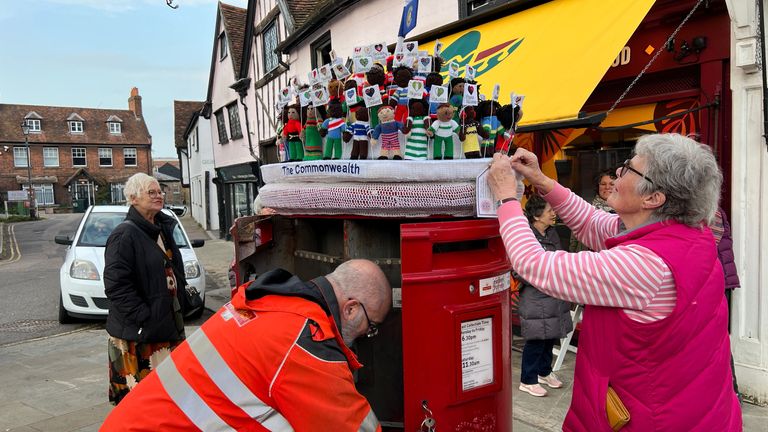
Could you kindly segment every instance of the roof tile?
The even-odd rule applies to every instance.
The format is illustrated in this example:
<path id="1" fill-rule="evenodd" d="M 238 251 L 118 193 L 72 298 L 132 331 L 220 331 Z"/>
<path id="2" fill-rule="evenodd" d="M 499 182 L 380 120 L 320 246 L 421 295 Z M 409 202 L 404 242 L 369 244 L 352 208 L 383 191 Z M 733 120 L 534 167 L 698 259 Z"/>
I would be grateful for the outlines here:
<path id="1" fill-rule="evenodd" d="M 184 139 L 184 133 L 191 118 L 195 113 L 200 111 L 204 107 L 204 102 L 192 101 L 180 101 L 174 100 L 174 143 L 176 148 L 186 148 L 186 142 Z"/>
<path id="2" fill-rule="evenodd" d="M 236 77 L 239 75 L 242 58 L 246 21 L 247 11 L 248 10 L 219 2 L 223 24 L 226 31 L 230 54 L 233 62 L 234 72 Z"/>

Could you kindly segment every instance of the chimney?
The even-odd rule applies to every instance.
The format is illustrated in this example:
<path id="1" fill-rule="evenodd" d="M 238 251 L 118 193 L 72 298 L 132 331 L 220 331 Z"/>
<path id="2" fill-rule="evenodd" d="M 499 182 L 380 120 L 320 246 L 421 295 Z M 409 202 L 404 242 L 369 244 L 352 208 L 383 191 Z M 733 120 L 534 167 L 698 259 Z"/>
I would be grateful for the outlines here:
<path id="1" fill-rule="evenodd" d="M 143 115 L 141 102 L 142 98 L 139 94 L 138 88 L 134 87 L 131 90 L 129 99 L 128 100 L 128 106 L 130 110 L 134 113 L 137 118 L 142 118 Z"/>

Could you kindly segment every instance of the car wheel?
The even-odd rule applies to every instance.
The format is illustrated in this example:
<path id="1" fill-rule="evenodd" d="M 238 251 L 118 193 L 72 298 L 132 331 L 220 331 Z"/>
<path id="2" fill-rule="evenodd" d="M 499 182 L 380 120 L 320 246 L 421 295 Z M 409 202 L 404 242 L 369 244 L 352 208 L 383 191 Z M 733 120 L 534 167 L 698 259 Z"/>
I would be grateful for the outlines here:
<path id="1" fill-rule="evenodd" d="M 205 297 L 203 297 L 203 303 L 201 307 L 196 311 L 187 316 L 187 319 L 191 320 L 195 320 L 200 318 L 204 312 L 205 310 Z"/>
<path id="2" fill-rule="evenodd" d="M 59 302 L 58 315 L 58 320 L 60 324 L 70 324 L 75 322 L 74 320 L 68 313 L 64 307 L 63 304 L 62 294 L 60 294 Z"/>

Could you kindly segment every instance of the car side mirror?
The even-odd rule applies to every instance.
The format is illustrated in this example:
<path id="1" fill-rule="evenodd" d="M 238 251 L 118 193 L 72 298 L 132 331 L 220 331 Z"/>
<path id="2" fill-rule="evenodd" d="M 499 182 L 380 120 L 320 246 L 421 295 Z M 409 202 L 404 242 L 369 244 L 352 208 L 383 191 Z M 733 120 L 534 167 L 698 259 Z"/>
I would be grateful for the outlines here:
<path id="1" fill-rule="evenodd" d="M 58 235 L 56 236 L 55 236 L 54 240 L 56 244 L 67 245 L 71 245 L 73 241 L 72 237 L 68 235 Z"/>
<path id="2" fill-rule="evenodd" d="M 192 248 L 196 248 L 203 247 L 205 243 L 205 240 L 201 239 L 197 239 L 195 240 L 191 240 L 191 244 Z"/>

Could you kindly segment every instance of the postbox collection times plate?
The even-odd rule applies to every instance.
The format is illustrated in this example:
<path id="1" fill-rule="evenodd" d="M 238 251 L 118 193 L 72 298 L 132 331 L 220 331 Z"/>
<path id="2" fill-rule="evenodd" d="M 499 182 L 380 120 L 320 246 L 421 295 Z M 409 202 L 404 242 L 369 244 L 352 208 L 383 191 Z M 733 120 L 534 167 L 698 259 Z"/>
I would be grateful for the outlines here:
<path id="1" fill-rule="evenodd" d="M 493 317 L 487 317 L 479 319 L 460 322 L 460 326 L 462 391 L 467 391 L 493 383 L 494 376 L 493 353 Z"/>

